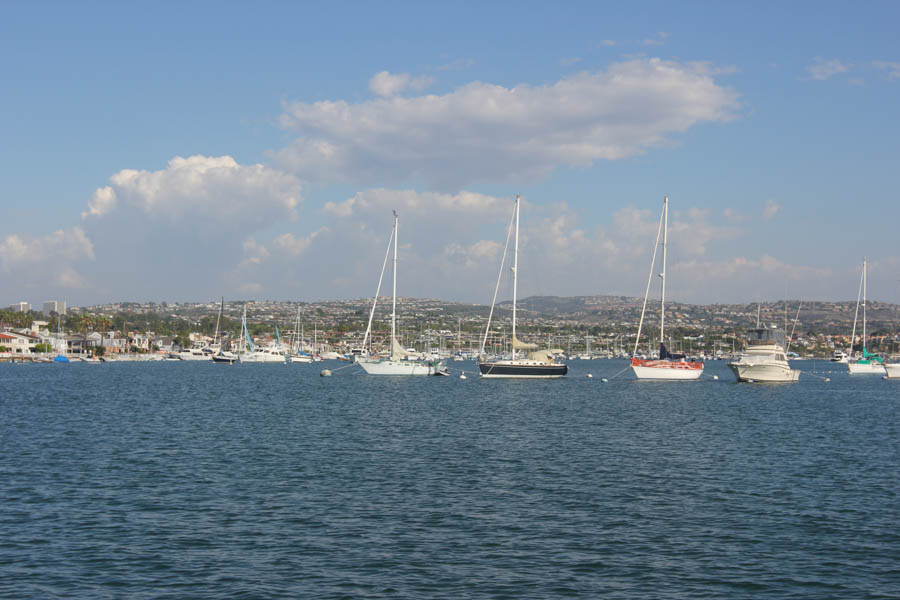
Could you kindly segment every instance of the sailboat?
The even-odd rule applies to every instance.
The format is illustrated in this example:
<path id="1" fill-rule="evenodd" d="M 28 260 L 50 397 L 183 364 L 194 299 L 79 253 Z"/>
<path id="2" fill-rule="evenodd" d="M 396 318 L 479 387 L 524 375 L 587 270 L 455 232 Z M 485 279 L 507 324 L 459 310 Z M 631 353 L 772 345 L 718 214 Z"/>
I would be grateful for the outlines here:
<path id="1" fill-rule="evenodd" d="M 250 336 L 246 321 L 246 305 L 245 303 L 242 319 L 242 349 L 239 355 L 239 361 L 242 363 L 285 363 L 285 357 L 280 344 L 272 344 L 266 347 L 257 347 L 252 340 Z"/>
<path id="2" fill-rule="evenodd" d="M 506 251 L 504 251 L 497 283 L 479 356 L 479 367 L 482 377 L 489 378 L 560 378 L 566 375 L 568 370 L 567 365 L 556 361 L 552 355 L 563 352 L 559 350 L 537 350 L 537 345 L 520 341 L 516 335 L 516 317 L 518 254 L 520 198 L 517 194 L 515 202 L 514 216 L 515 232 L 513 275 L 512 321 L 511 358 L 507 360 L 484 360 L 484 349 L 490 329 L 491 319 L 502 274 Z M 516 350 L 529 351 L 524 358 L 517 358 Z M 507 248 L 509 241 L 509 232 L 507 238 Z"/>
<path id="3" fill-rule="evenodd" d="M 57 350 L 58 354 L 54 357 L 53 362 L 58 363 L 69 363 L 70 361 L 65 354 L 66 352 L 66 346 L 67 342 L 62 339 L 61 332 L 60 318 L 58 317 L 57 346 Z"/>
<path id="4" fill-rule="evenodd" d="M 417 359 L 403 348 L 398 341 L 396 335 L 397 270 L 398 260 L 398 214 L 394 211 L 394 223 L 388 249 L 389 254 L 393 242 L 393 300 L 391 316 L 391 340 L 389 357 L 381 357 L 360 356 L 357 361 L 368 375 L 395 375 L 399 376 L 426 375 L 436 375 L 436 366 L 434 361 Z M 388 257 L 387 252 L 375 296 L 366 333 L 363 342 L 364 349 L 370 336 L 372 322 Z"/>
<path id="5" fill-rule="evenodd" d="M 867 260 L 864 258 L 856 310 L 854 318 L 854 323 L 851 338 L 851 355 L 855 340 L 856 324 L 860 306 L 860 296 L 862 300 L 861 306 L 863 310 L 862 315 L 862 354 L 855 359 L 848 361 L 849 374 L 869 374 L 886 375 L 883 358 L 875 354 L 869 353 L 867 349 L 866 318 L 867 268 Z"/>
<path id="6" fill-rule="evenodd" d="M 665 196 L 660 225 L 663 237 L 662 251 L 661 294 L 659 360 L 648 360 L 637 358 L 637 351 L 654 269 L 656 254 L 659 243 L 660 229 L 658 231 L 651 264 L 639 325 L 637 337 L 631 360 L 631 367 L 637 379 L 670 380 L 698 380 L 701 376 L 705 365 L 701 362 L 685 361 L 685 354 L 674 354 L 669 352 L 665 344 L 664 330 L 665 320 L 665 300 L 667 245 L 668 197 Z"/>
<path id="7" fill-rule="evenodd" d="M 237 355 L 224 349 L 224 332 L 223 339 L 220 343 L 218 336 L 220 323 L 224 315 L 224 298 L 222 296 L 219 313 L 217 317 L 216 327 L 213 344 L 209 349 L 212 353 L 212 360 L 218 363 L 233 364 L 237 359 Z"/>
<path id="8" fill-rule="evenodd" d="M 290 346 L 290 353 L 288 357 L 288 362 L 293 363 L 313 363 L 313 356 L 307 353 L 303 349 L 303 336 L 300 319 L 301 308 L 298 306 L 296 321 L 293 337 L 296 338 L 296 343 L 292 342 Z"/>

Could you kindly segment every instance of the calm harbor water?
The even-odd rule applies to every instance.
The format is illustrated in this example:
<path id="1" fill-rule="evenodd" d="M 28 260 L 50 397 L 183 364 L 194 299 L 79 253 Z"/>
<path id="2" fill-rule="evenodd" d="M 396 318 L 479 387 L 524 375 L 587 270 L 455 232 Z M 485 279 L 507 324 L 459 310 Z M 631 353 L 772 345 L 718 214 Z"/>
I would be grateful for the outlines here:
<path id="1" fill-rule="evenodd" d="M 703 381 L 691 383 L 636 382 L 626 373 L 602 383 L 625 366 L 624 361 L 573 361 L 568 379 L 553 381 L 483 381 L 472 363 L 449 363 L 470 377 L 396 379 L 361 376 L 356 366 L 321 379 L 321 365 L 222 365 L 191 363 L 0 365 L 0 598 L 662 598 L 900 598 L 900 382 L 828 372 L 830 383 L 809 375 L 790 386 L 735 384 L 724 363 L 710 363 Z M 800 369 L 831 370 L 828 363 L 802 362 Z"/>

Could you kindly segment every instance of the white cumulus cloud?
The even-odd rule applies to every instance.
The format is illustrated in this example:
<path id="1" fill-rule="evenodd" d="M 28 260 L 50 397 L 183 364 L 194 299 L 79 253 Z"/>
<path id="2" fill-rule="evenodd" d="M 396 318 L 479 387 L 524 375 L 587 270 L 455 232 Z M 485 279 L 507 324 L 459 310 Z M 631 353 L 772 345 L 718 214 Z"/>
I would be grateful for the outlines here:
<path id="1" fill-rule="evenodd" d="M 306 236 L 297 237 L 290 233 L 286 233 L 276 237 L 273 243 L 276 247 L 294 257 L 298 256 L 304 252 L 313 242 L 318 236 L 329 231 L 327 227 L 322 228 L 313 232 Z"/>
<path id="2" fill-rule="evenodd" d="M 848 71 L 851 67 L 843 63 L 837 59 L 826 60 L 820 57 L 816 57 L 812 65 L 807 66 L 807 71 L 812 78 L 816 80 L 826 80 L 834 76 Z"/>
<path id="3" fill-rule="evenodd" d="M 378 96 L 385 97 L 395 96 L 408 88 L 413 90 L 420 91 L 433 83 L 433 78 L 426 76 L 413 77 L 408 73 L 399 73 L 393 74 L 387 71 L 382 71 L 373 76 L 369 83 L 369 87 L 372 92 Z"/>
<path id="4" fill-rule="evenodd" d="M 510 88 L 477 81 L 446 94 L 405 97 L 391 95 L 359 103 L 335 101 L 285 103 L 280 125 L 298 136 L 292 144 L 274 154 L 278 162 L 307 180 L 327 182 L 347 182 L 387 185 L 420 180 L 440 189 L 455 190 L 475 181 L 505 182 L 540 179 L 559 165 L 588 166 L 595 161 L 621 159 L 670 142 L 672 137 L 700 123 L 727 121 L 735 116 L 738 94 L 718 83 L 709 65 L 683 63 L 652 58 L 632 60 L 612 65 L 606 71 L 577 73 L 547 86 L 521 85 Z M 376 88 L 386 95 L 397 90 L 400 84 L 389 76 Z"/>
<path id="5" fill-rule="evenodd" d="M 93 244 L 80 226 L 66 230 L 59 230 L 44 236 L 35 236 L 12 234 L 0 239 L 0 265 L 8 283 L 15 281 L 17 285 L 23 288 L 41 287 L 45 289 L 61 288 L 66 289 L 87 287 L 87 282 L 74 266 L 96 260 Z"/>
<path id="6" fill-rule="evenodd" d="M 60 261 L 64 262 L 95 259 L 93 244 L 86 236 L 84 230 L 79 227 L 75 227 L 69 230 L 58 230 L 42 237 L 26 236 L 15 234 L 7 235 L 0 243 L 0 263 L 5 273 L 20 267 L 26 267 L 50 261 Z"/>
<path id="7" fill-rule="evenodd" d="M 772 199 L 768 199 L 764 205 L 762 216 L 763 219 L 768 221 L 775 217 L 780 210 L 781 206 L 776 202 Z"/>
<path id="8" fill-rule="evenodd" d="M 111 176 L 108 185 L 95 191 L 83 216 L 86 220 L 93 217 L 101 218 L 125 207 L 136 209 L 148 216 L 175 223 L 188 224 L 191 228 L 220 225 L 224 222 L 238 224 L 249 228 L 258 227 L 283 218 L 295 219 L 301 200 L 301 185 L 296 177 L 262 165 L 240 165 L 231 156 L 211 157 L 196 155 L 185 158 L 176 156 L 170 160 L 165 169 L 155 171 L 124 169 Z"/>

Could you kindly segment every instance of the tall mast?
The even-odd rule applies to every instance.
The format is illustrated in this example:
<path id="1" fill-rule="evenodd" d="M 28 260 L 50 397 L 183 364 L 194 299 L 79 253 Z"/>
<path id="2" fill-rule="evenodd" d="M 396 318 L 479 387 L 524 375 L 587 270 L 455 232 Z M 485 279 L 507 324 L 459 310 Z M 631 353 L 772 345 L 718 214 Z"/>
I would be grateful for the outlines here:
<path id="1" fill-rule="evenodd" d="M 219 313 L 217 317 L 216 328 L 214 336 L 214 342 L 213 347 L 217 346 L 218 332 L 219 328 L 220 320 L 222 316 L 224 308 L 224 296 L 222 296 L 222 299 Z"/>
<path id="2" fill-rule="evenodd" d="M 239 354 L 243 354 L 247 346 L 246 343 L 247 339 L 249 339 L 249 333 L 247 329 L 246 320 L 246 302 L 243 307 L 242 324 L 242 340 L 241 345 L 239 350 Z"/>
<path id="3" fill-rule="evenodd" d="M 394 243 L 393 266 L 393 297 L 391 331 L 391 342 L 390 359 L 394 361 L 394 348 L 396 336 L 396 312 L 397 290 L 397 274 L 398 252 L 397 246 L 398 240 L 398 214 L 393 210 L 394 220 Z"/>
<path id="4" fill-rule="evenodd" d="M 863 358 L 867 358 L 866 315 L 867 272 L 867 260 L 864 256 L 863 271 L 863 298 L 862 303 L 863 313 L 863 317 L 862 321 L 863 325 Z"/>
<path id="5" fill-rule="evenodd" d="M 655 266 L 655 261 L 659 244 L 659 240 L 663 225 L 664 214 L 661 214 L 656 238 L 654 244 L 650 267 L 648 275 L 648 280 L 645 292 L 645 296 L 643 301 L 640 319 L 632 357 L 636 356 L 638 351 L 640 336 L 641 332 L 651 285 Z"/>
<path id="6" fill-rule="evenodd" d="M 516 350 L 515 346 L 516 340 L 516 313 L 517 291 L 517 275 L 518 253 L 519 229 L 519 221 L 520 199 L 519 195 L 516 195 L 515 216 L 516 214 L 515 223 L 516 223 L 515 232 L 514 260 L 513 273 L 513 299 L 512 322 L 512 340 L 511 344 L 512 354 L 512 360 L 516 359 Z"/>
<path id="7" fill-rule="evenodd" d="M 662 271 L 660 275 L 661 279 L 661 309 L 660 332 L 660 343 L 664 345 L 665 299 L 665 288 L 666 266 L 667 238 L 668 203 L 668 197 L 665 195 L 664 204 L 664 221 L 663 236 Z"/>

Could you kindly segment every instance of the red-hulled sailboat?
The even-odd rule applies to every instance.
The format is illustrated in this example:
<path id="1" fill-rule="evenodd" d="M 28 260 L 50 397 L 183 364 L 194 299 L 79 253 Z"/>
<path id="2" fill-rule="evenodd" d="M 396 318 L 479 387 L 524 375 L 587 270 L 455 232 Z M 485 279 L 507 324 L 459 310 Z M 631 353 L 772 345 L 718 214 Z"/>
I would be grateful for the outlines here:
<path id="1" fill-rule="evenodd" d="M 701 377 L 704 366 L 702 362 L 685 360 L 685 354 L 674 354 L 669 352 L 664 342 L 666 254 L 667 241 L 668 198 L 666 195 L 651 262 L 650 273 L 644 299 L 635 347 L 631 360 L 631 367 L 637 379 L 668 380 L 696 380 Z M 659 245 L 660 232 L 663 238 L 662 249 L 661 294 L 660 338 L 659 359 L 641 359 L 636 356 L 654 269 L 657 249 Z"/>

